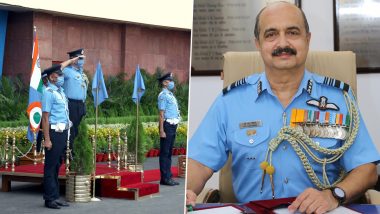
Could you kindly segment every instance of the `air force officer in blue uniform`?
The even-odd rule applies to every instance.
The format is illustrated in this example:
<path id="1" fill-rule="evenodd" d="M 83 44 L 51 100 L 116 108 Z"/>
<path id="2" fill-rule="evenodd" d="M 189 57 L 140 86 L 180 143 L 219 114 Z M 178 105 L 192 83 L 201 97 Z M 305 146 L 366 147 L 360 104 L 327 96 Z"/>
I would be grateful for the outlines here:
<path id="1" fill-rule="evenodd" d="M 48 84 L 43 94 L 42 101 L 42 108 L 43 114 L 42 119 L 45 142 L 45 153 L 44 178 L 43 182 L 44 188 L 44 193 L 43 197 L 45 201 L 45 206 L 54 209 L 58 209 L 62 206 L 68 206 L 68 204 L 64 201 L 59 200 L 59 184 L 58 175 L 62 160 L 61 159 L 63 153 L 64 153 L 68 136 L 68 132 L 70 125 L 68 106 L 67 98 L 62 87 L 64 82 L 64 78 L 61 69 L 61 65 L 56 65 L 45 70 L 42 74 L 47 76 L 48 80 Z"/>
<path id="2" fill-rule="evenodd" d="M 335 209 L 338 205 L 350 202 L 375 184 L 377 180 L 376 165 L 380 158 L 358 111 L 354 96 L 349 86 L 341 81 L 313 74 L 304 68 L 311 36 L 306 18 L 302 11 L 291 3 L 277 2 L 266 7 L 257 15 L 255 28 L 256 46 L 260 52 L 265 65 L 265 73 L 251 75 L 225 88 L 211 107 L 192 138 L 189 142 L 187 184 L 187 204 L 194 204 L 196 197 L 213 173 L 221 169 L 227 160 L 228 154 L 232 153 L 232 173 L 233 185 L 236 197 L 241 202 L 256 200 L 289 197 L 298 197 L 288 208 L 292 213 L 297 210 L 303 213 L 323 213 Z"/>
<path id="3" fill-rule="evenodd" d="M 177 99 L 175 97 L 172 91 L 174 90 L 174 82 L 171 73 L 167 73 L 158 79 L 162 86 L 162 90 L 158 97 L 159 121 L 160 143 L 160 154 L 159 158 L 160 168 L 161 177 L 160 184 L 165 185 L 172 186 L 180 184 L 172 179 L 171 164 L 172 150 L 176 135 L 177 126 L 180 121 L 180 116 Z"/>
<path id="4" fill-rule="evenodd" d="M 73 125 L 71 129 L 70 144 L 70 148 L 73 149 L 74 140 L 78 133 L 78 127 L 82 119 L 86 113 L 86 107 L 85 103 L 87 94 L 88 82 L 87 76 L 83 71 L 83 66 L 85 62 L 84 49 L 79 49 L 69 52 L 68 53 L 70 59 L 75 59 L 71 64 L 63 69 L 64 77 L 65 81 L 63 87 L 68 98 L 69 104 L 70 120 L 72 121 Z"/>

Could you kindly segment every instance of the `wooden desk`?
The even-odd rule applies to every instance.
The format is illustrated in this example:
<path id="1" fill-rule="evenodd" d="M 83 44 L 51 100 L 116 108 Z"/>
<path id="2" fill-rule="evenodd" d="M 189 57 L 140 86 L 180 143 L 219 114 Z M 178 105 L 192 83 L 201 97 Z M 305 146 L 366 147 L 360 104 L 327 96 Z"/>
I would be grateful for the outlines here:
<path id="1" fill-rule="evenodd" d="M 368 214 L 375 214 L 380 213 L 380 205 L 364 204 L 353 204 L 345 206 L 347 207 L 361 213 Z M 227 205 L 229 204 L 221 203 L 208 203 L 204 204 L 196 204 L 195 209 L 205 208 L 218 207 Z M 242 204 L 238 204 L 237 206 L 238 206 L 248 213 L 253 212 L 250 209 Z"/>

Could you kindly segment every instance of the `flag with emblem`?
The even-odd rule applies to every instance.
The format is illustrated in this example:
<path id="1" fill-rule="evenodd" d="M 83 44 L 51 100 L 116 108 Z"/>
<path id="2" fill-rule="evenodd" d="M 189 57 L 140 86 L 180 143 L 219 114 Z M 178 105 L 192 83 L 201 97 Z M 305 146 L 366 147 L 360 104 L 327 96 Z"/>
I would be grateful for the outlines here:
<path id="1" fill-rule="evenodd" d="M 32 65 L 30 82 L 29 95 L 29 100 L 28 105 L 27 112 L 29 119 L 29 123 L 27 137 L 29 141 L 33 143 L 35 134 L 38 132 L 40 125 L 42 117 L 42 108 L 41 104 L 42 94 L 43 86 L 42 88 L 41 72 L 39 56 L 38 39 L 37 40 L 36 28 L 34 28 L 34 38 L 33 42 L 32 61 Z"/>
<path id="2" fill-rule="evenodd" d="M 137 65 L 135 75 L 134 83 L 134 87 L 133 91 L 132 98 L 135 103 L 139 103 L 141 99 L 141 98 L 145 92 L 145 86 L 143 78 L 140 71 L 139 65 Z"/>
<path id="3" fill-rule="evenodd" d="M 104 80 L 103 75 L 103 74 L 100 62 L 98 62 L 95 74 L 93 79 L 92 86 L 92 92 L 94 99 L 94 105 L 95 107 L 101 104 L 104 100 L 108 99 L 108 95 Z"/>

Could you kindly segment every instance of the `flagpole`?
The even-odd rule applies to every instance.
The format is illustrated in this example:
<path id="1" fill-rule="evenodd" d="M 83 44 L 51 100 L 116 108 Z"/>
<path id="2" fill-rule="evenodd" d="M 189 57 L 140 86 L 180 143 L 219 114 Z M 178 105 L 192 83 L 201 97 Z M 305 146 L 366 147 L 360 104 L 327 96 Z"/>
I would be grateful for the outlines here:
<path id="1" fill-rule="evenodd" d="M 139 115 L 138 117 L 139 113 L 139 95 L 137 95 L 137 103 L 136 107 L 137 105 L 136 119 L 137 123 L 136 124 L 136 136 L 135 151 L 135 173 L 136 171 L 137 166 L 138 154 L 138 137 L 139 129 L 138 131 L 139 123 Z"/>
<path id="2" fill-rule="evenodd" d="M 96 155 L 97 137 L 97 133 L 98 115 L 98 100 L 99 86 L 99 82 L 98 80 L 98 85 L 96 89 L 96 99 L 95 108 L 96 112 L 95 125 L 95 133 L 94 148 L 93 161 L 94 165 L 93 172 L 93 192 L 92 196 L 91 201 L 95 202 L 97 201 L 101 201 L 100 199 L 95 197 L 96 178 Z M 95 78 L 97 78 L 96 76 Z"/>

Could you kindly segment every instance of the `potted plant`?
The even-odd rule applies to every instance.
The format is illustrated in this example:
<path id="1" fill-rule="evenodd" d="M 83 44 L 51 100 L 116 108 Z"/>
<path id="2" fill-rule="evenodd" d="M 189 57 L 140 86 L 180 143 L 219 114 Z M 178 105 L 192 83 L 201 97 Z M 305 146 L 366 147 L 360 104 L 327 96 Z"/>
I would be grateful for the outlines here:
<path id="1" fill-rule="evenodd" d="M 91 199 L 91 173 L 92 175 L 94 165 L 93 160 L 93 149 L 87 131 L 87 123 L 83 120 L 79 127 L 78 134 L 74 142 L 74 156 L 73 160 L 70 165 L 70 172 L 67 179 L 66 188 L 66 196 L 68 201 L 75 202 L 89 202 Z"/>

